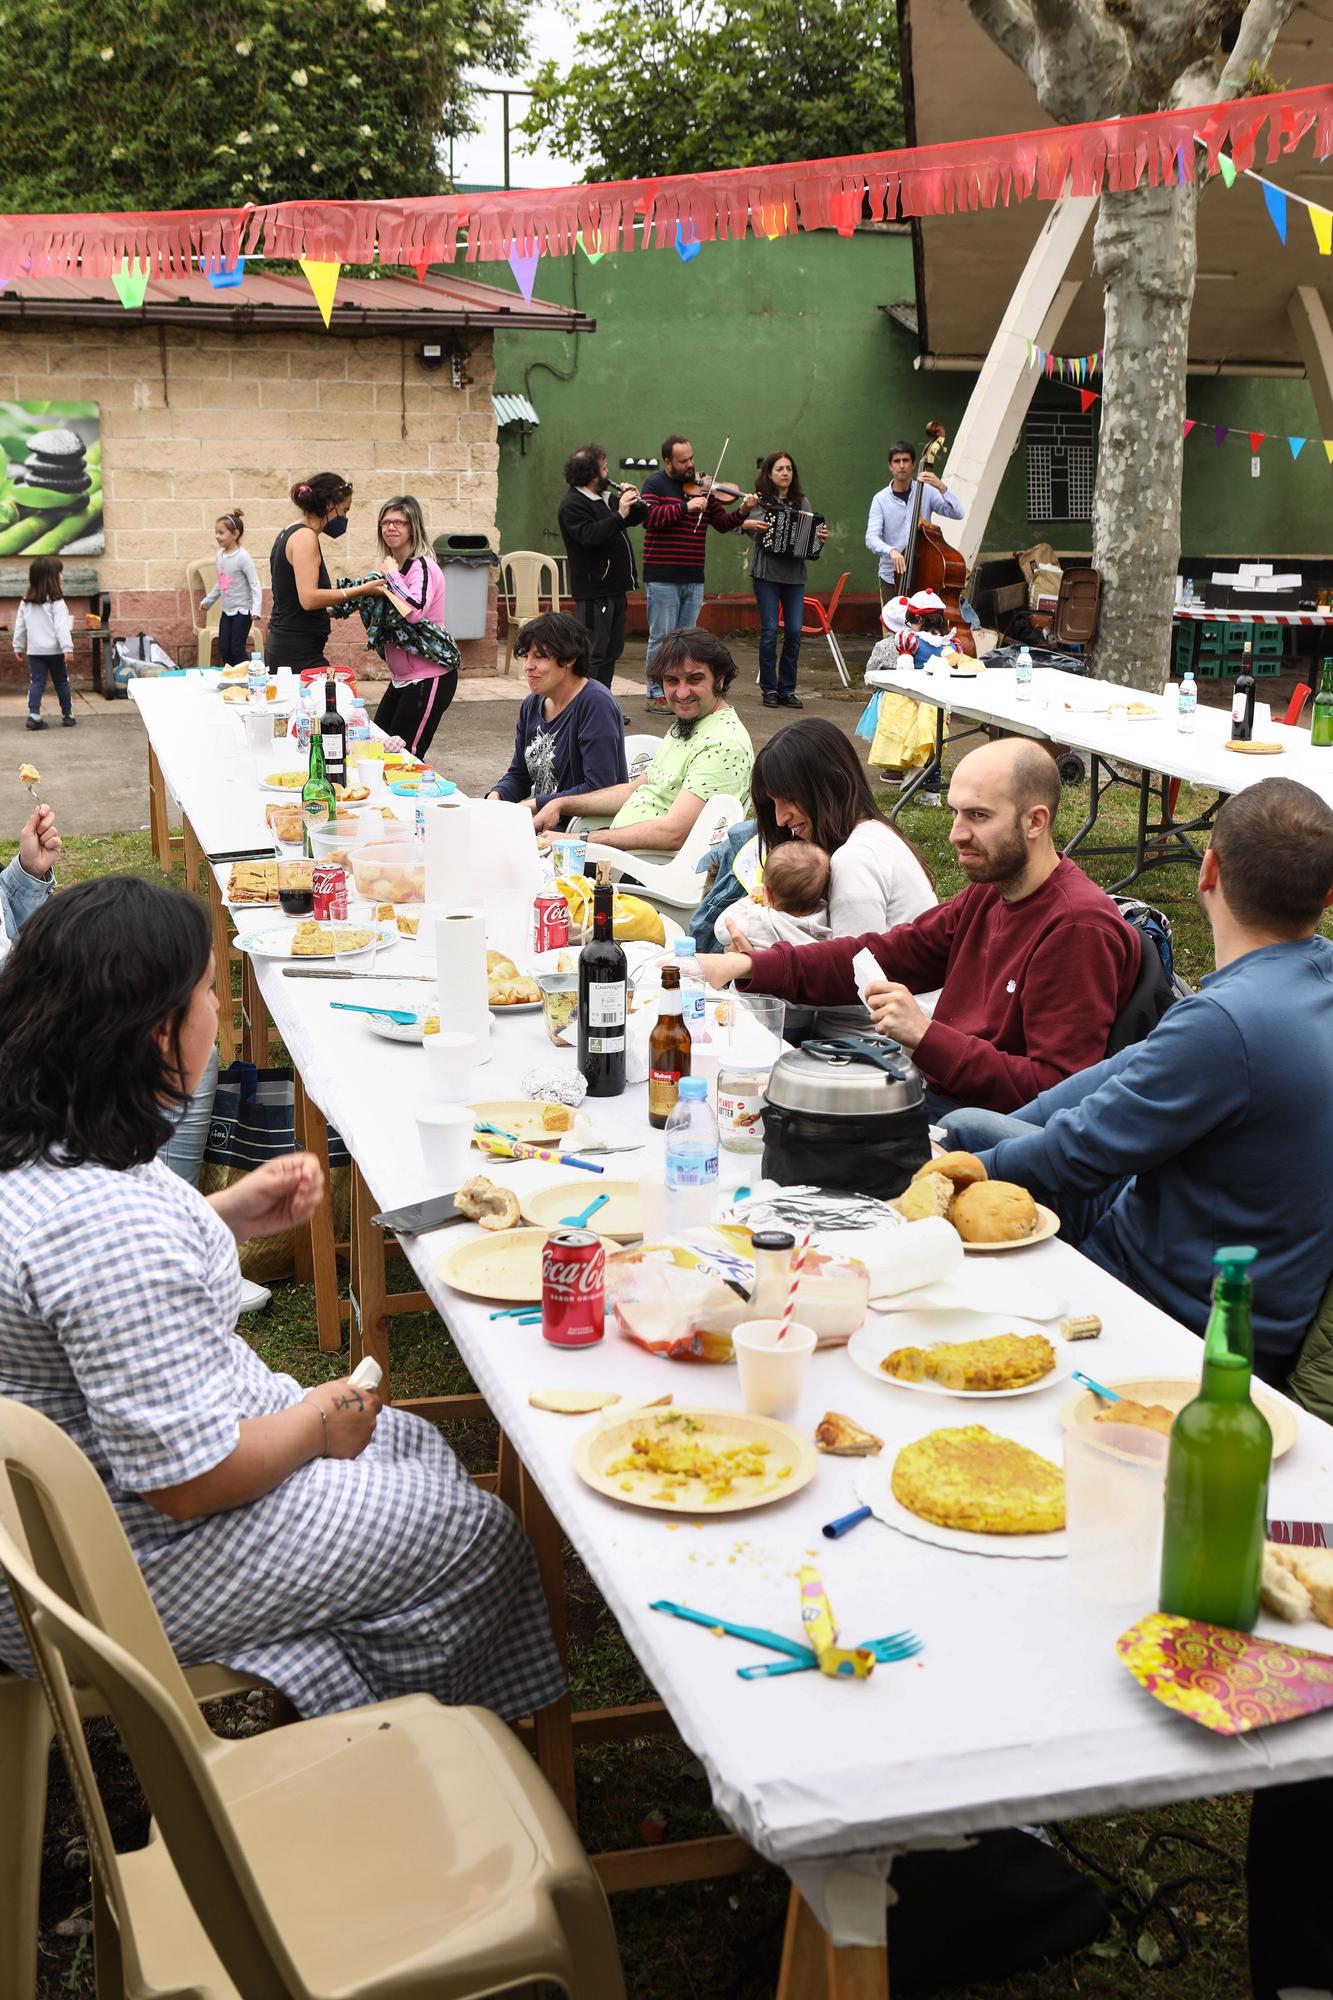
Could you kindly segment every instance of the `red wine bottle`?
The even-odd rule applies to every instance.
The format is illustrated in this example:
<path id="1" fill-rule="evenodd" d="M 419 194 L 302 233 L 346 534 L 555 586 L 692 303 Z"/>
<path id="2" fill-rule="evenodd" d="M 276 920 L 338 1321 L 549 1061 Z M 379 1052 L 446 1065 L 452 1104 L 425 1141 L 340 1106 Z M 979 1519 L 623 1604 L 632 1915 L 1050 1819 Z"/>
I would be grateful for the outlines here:
<path id="1" fill-rule="evenodd" d="M 319 731 L 322 741 L 325 773 L 330 784 L 345 787 L 347 780 L 346 723 L 337 706 L 337 686 L 334 671 L 330 669 L 326 676 L 325 697 L 325 709 L 319 720 Z"/>
<path id="2" fill-rule="evenodd" d="M 594 892 L 593 937 L 581 950 L 579 961 L 578 1036 L 578 1063 L 591 1097 L 614 1097 L 624 1093 L 626 1072 L 627 973 L 625 952 L 613 937 L 613 894 L 607 864 L 599 865 Z"/>
<path id="3" fill-rule="evenodd" d="M 1252 669 L 1251 642 L 1246 641 L 1244 645 L 1242 670 L 1234 683 L 1231 716 L 1231 741 L 1248 742 L 1253 738 L 1256 684 Z"/>

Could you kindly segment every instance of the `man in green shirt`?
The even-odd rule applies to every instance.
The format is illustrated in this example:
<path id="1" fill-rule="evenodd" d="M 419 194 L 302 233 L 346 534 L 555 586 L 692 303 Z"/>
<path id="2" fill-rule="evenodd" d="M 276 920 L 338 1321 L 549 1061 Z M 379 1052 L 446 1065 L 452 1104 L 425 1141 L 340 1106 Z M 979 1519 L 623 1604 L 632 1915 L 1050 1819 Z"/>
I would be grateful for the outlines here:
<path id="1" fill-rule="evenodd" d="M 754 756 L 752 742 L 738 714 L 724 698 L 736 675 L 736 664 L 723 642 L 699 627 L 687 627 L 665 637 L 654 657 L 654 671 L 675 719 L 658 753 L 639 780 L 566 799 L 553 797 L 533 819 L 537 831 L 553 830 L 570 812 L 593 818 L 611 815 L 611 825 L 597 834 L 598 844 L 627 850 L 675 852 L 681 847 L 708 799 L 721 795 L 748 798 Z"/>

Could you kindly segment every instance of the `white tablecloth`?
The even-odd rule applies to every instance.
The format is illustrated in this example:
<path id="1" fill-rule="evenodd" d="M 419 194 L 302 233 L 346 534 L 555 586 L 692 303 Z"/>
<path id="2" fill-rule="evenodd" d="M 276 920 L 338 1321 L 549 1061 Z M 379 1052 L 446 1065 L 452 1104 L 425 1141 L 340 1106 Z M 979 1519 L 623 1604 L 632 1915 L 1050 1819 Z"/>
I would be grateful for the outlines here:
<path id="1" fill-rule="evenodd" d="M 736 1370 L 663 1363 L 614 1335 L 595 1349 L 568 1354 L 442 1284 L 434 1262 L 473 1227 L 464 1223 L 407 1244 L 409 1255 L 487 1401 L 547 1498 L 709 1779 L 719 1813 L 757 1849 L 791 1873 L 840 1944 L 870 1943 L 884 1936 L 883 1881 L 892 1853 L 981 1829 L 1217 1793 L 1326 1772 L 1333 1757 L 1333 1713 L 1247 1739 L 1224 1739 L 1164 1710 L 1139 1689 L 1115 1656 L 1114 1636 L 1149 1606 L 1099 1607 L 1071 1593 L 1065 1563 L 968 1556 L 931 1547 L 871 1521 L 831 1544 L 820 1526 L 854 1506 L 857 1461 L 822 1458 L 811 1486 L 774 1506 L 733 1517 L 676 1520 L 613 1502 L 582 1486 L 570 1460 L 583 1421 L 536 1411 L 526 1401 L 531 1388 L 594 1385 L 629 1399 L 672 1391 L 677 1402 L 739 1408 Z M 413 1115 L 424 1085 L 421 1049 L 376 1039 L 359 1017 L 331 1011 L 330 999 L 384 999 L 383 984 L 288 979 L 268 961 L 259 976 L 268 1007 L 314 1099 L 343 1136 L 379 1203 L 389 1208 L 435 1191 L 422 1165 Z M 879 1668 L 867 1683 L 835 1682 L 813 1673 L 748 1684 L 735 1671 L 759 1651 L 649 1610 L 659 1596 L 798 1636 L 797 1568 L 810 1560 L 820 1568 L 845 1638 L 852 1642 L 912 1626 L 926 1643 L 919 1658 Z M 1079 1363 L 1099 1376 L 1198 1371 L 1198 1340 L 1056 1239 L 1000 1260 L 1105 1322 L 1101 1339 L 1078 1348 Z M 914 1395 L 868 1380 L 839 1349 L 815 1355 L 797 1424 L 807 1434 L 827 1408 L 844 1411 L 886 1438 L 886 1453 L 925 1430 L 971 1419 L 955 1399 Z M 1299 1412 L 1299 1442 L 1274 1470 L 1269 1511 L 1290 1518 L 1324 1518 L 1333 1472 L 1333 1431 Z M 548 1044 L 540 1014 L 496 1020 L 490 1061 L 475 1077 L 478 1097 L 514 1096 L 529 1065 L 566 1060 Z M 606 1176 L 633 1179 L 661 1159 L 642 1085 L 591 1109 L 608 1138 L 643 1140 L 643 1151 L 608 1156 Z M 991 1426 L 1058 1455 L 1064 1385 L 991 1408 Z M 532 1163 L 490 1164 L 485 1171 L 517 1188 L 569 1179 L 590 1199 L 595 1177 Z M 174 764 L 188 812 L 213 781 L 202 758 Z M 1260 1626 L 1333 1653 L 1326 1629 Z M 381 966 L 429 967 L 421 949 L 400 943 Z M 733 1180 L 757 1163 L 732 1162 Z"/>

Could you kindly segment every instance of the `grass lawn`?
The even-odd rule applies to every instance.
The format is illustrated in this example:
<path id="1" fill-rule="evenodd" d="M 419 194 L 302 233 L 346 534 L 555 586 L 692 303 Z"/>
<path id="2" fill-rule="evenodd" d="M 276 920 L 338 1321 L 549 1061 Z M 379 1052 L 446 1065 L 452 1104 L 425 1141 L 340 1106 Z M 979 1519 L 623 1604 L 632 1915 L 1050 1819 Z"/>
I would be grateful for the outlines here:
<path id="1" fill-rule="evenodd" d="M 1071 1842 L 1108 1889 L 1116 1920 L 1110 1936 L 1075 1959 L 995 1986 L 950 1989 L 952 2000 L 1063 2000 L 1071 1991 L 1096 1997 L 1138 1994 L 1147 1967 L 1167 1969 L 1172 2000 L 1236 2000 L 1249 1991 L 1241 1872 L 1249 1799 L 1239 1796 L 1140 1814 L 1124 1813 L 1051 1830 Z M 765 1872 L 619 1897 L 614 1906 L 631 2000 L 760 2000 L 774 1989 L 786 1900 L 786 1879 Z M 649 1837 L 681 1838 L 719 1831 L 702 1768 L 682 1744 L 658 1738 L 582 1752 L 579 1771 L 580 1825 L 589 1850 L 636 1842 L 646 1822 Z M 43 1885 L 43 1950 L 39 2000 L 94 1994 L 89 1939 L 80 1930 L 87 1911 L 86 1854 L 74 1802 L 55 1758 Z M 647 1700 L 653 1692 L 578 1560 L 567 1550 L 566 1573 L 575 1707 Z M 307 1384 L 341 1373 L 341 1360 L 318 1351 L 311 1291 L 279 1284 L 271 1310 L 242 1324 L 267 1362 Z M 465 1370 L 435 1314 L 394 1321 L 395 1387 L 401 1396 L 470 1388 Z M 1174 928 L 1178 969 L 1194 983 L 1211 967 L 1208 928 L 1195 902 L 1193 870 L 1177 866 L 1151 875 L 1137 890 L 1167 913 Z M 67 883 L 121 869 L 156 876 L 146 832 L 68 840 L 60 877 Z M 113 1826 L 123 1838 L 142 1839 L 145 1808 L 115 1746 L 98 1736 L 98 1761 L 107 1785 Z M 942 897 L 962 886 L 947 843 L 948 813 L 909 808 L 902 827 L 930 860 Z M 494 1463 L 494 1427 L 480 1421 L 452 1439 L 473 1470 Z M 1107 805 L 1098 838 L 1130 838 L 1133 802 L 1122 796 Z M 1060 830 L 1066 839 L 1085 814 L 1086 790 L 1067 792 Z M 233 1705 L 225 1727 L 255 1727 L 254 1709 Z M 1097 879 L 1114 880 L 1126 863 L 1092 863 Z M 350 1852 L 355 1835 L 345 1828 L 333 1837 Z M 0 864 L 14 852 L 0 843 Z"/>

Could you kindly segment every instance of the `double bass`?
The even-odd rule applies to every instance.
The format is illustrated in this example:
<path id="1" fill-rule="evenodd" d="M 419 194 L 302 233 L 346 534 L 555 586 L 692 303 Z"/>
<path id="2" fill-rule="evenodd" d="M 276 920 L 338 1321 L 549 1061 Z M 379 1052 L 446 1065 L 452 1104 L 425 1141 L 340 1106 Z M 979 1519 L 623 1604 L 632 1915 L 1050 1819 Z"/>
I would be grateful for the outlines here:
<path id="1" fill-rule="evenodd" d="M 923 487 L 919 474 L 932 469 L 935 460 L 946 448 L 946 434 L 942 423 L 929 422 L 920 456 L 909 512 L 902 590 L 908 596 L 919 590 L 932 589 L 941 599 L 954 634 L 953 642 L 958 652 L 975 657 L 975 645 L 960 603 L 968 571 L 965 560 L 932 522 L 921 520 Z"/>

